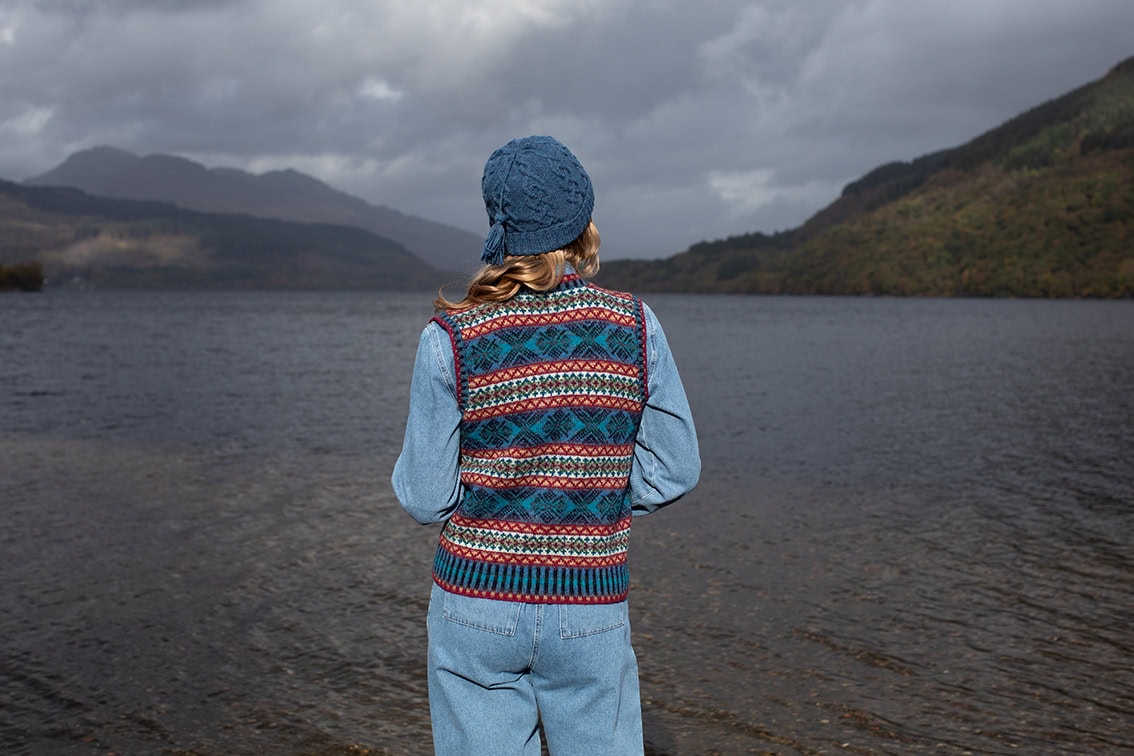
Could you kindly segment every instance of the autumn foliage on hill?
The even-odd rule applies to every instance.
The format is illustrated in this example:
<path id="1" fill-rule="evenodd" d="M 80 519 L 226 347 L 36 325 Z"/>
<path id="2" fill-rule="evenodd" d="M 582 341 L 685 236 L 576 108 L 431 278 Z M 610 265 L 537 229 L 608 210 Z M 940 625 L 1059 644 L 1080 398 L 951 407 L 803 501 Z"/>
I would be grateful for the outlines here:
<path id="1" fill-rule="evenodd" d="M 649 290 L 790 294 L 1064 297 L 1134 297 L 1134 57 L 1111 70 L 1106 77 L 1031 110 L 957 148 L 879 167 L 845 188 L 841 197 L 798 229 L 769 236 L 758 233 L 695 245 L 685 252 L 662 261 L 607 263 L 600 280 L 604 285 Z"/>

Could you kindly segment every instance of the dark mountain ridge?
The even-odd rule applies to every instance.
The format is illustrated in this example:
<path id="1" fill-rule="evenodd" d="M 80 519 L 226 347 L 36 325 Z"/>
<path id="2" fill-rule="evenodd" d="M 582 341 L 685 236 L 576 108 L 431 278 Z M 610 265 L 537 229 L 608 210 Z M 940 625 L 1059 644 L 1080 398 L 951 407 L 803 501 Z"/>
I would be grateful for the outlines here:
<path id="1" fill-rule="evenodd" d="M 183 157 L 159 154 L 142 157 L 114 147 L 97 147 L 72 154 L 57 167 L 23 183 L 34 186 L 63 186 L 77 188 L 90 194 L 116 198 L 165 201 L 193 210 L 217 213 L 237 213 L 284 220 L 356 226 L 396 241 L 436 269 L 460 271 L 476 266 L 476 252 L 484 240 L 469 232 L 372 204 L 334 188 L 310 176 L 291 169 L 255 174 L 231 167 L 210 168 Z"/>
<path id="2" fill-rule="evenodd" d="M 104 287 L 180 287 L 433 289 L 449 280 L 449 275 L 430 267 L 399 244 L 354 226 L 291 222 L 239 214 L 202 213 L 165 202 L 116 199 L 91 195 L 77 189 L 22 185 L 0 180 L 0 264 L 33 263 L 40 265 L 52 286 L 71 282 Z"/>

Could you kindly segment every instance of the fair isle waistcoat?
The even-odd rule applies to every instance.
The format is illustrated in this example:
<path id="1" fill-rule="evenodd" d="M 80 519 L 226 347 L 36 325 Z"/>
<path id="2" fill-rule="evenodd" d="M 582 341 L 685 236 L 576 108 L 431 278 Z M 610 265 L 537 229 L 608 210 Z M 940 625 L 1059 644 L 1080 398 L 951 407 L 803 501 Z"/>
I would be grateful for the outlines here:
<path id="1" fill-rule="evenodd" d="M 558 288 L 543 293 L 523 292 L 506 302 L 439 314 L 435 319 L 451 336 L 461 412 L 459 473 L 464 492 L 456 511 L 442 529 L 434 564 L 434 580 L 447 591 L 472 596 L 524 602 L 569 603 L 611 603 L 624 600 L 628 592 L 627 552 L 631 519 L 629 480 L 635 440 L 647 394 L 644 315 L 641 301 L 629 295 L 600 289 L 569 273 Z"/>

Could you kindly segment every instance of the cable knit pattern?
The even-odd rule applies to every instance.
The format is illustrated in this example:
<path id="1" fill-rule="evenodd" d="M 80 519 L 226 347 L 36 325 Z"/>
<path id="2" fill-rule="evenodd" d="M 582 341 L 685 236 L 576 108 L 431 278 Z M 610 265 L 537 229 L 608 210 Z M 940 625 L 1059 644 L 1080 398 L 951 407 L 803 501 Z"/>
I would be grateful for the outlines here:
<path id="1" fill-rule="evenodd" d="M 460 474 L 464 492 L 459 507 L 443 528 L 434 565 L 434 580 L 446 590 L 467 595 L 517 601 L 560 603 L 611 603 L 625 599 L 628 589 L 627 555 L 631 518 L 628 484 L 636 435 L 646 397 L 644 312 L 639 299 L 586 284 L 575 275 L 568 275 L 557 289 L 546 293 L 523 292 L 507 302 L 440 314 L 434 319 L 447 330 L 452 340 L 462 416 Z"/>
<path id="2" fill-rule="evenodd" d="M 594 194 L 590 178 L 575 156 L 561 143 L 549 136 L 532 136 L 514 140 L 493 152 L 486 164 L 482 180 L 482 192 L 491 229 L 482 254 L 482 261 L 498 265 L 505 255 L 522 255 L 539 254 L 562 248 L 577 238 L 587 226 L 594 208 Z"/>

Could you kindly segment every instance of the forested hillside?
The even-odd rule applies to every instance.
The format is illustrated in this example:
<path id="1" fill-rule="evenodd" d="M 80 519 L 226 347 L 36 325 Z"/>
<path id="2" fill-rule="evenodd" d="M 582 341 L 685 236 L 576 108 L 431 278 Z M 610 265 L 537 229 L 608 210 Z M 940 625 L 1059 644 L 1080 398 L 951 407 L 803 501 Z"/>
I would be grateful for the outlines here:
<path id="1" fill-rule="evenodd" d="M 665 260 L 605 262 L 599 281 L 608 286 L 641 290 L 790 294 L 1070 297 L 1134 297 L 1134 61 L 1133 57 L 1112 69 L 1104 78 L 1026 112 L 963 145 L 906 162 L 884 164 L 846 187 L 839 198 L 797 229 L 773 235 L 757 233 L 695 245 L 685 252 Z"/>

